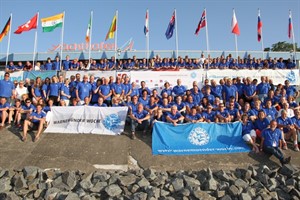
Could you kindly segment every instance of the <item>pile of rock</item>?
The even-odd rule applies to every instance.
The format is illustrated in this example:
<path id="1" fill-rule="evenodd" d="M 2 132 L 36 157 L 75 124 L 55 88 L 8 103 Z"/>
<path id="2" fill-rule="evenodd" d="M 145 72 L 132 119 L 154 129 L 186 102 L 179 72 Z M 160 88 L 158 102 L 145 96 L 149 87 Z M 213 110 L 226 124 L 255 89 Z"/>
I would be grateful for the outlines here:
<path id="1" fill-rule="evenodd" d="M 257 199 L 300 199 L 300 177 L 298 168 L 291 165 L 286 165 L 280 168 L 271 169 L 266 166 L 256 167 L 251 166 L 246 169 L 238 169 L 228 172 L 222 170 L 213 172 L 210 168 L 204 170 L 196 171 L 159 172 L 152 169 L 140 169 L 126 172 L 120 171 L 98 171 L 88 174 L 78 171 L 61 171 L 57 169 L 51 169 L 45 170 L 35 167 L 26 167 L 21 170 L 0 170 L 0 199 L 9 199 L 13 200 L 30 199 L 42 199 L 49 200 L 53 199 L 66 200 L 74 200 L 113 199 L 135 199 L 139 200 L 160 199 L 203 199 L 207 200 L 212 199 L 239 199 L 244 200 Z"/>

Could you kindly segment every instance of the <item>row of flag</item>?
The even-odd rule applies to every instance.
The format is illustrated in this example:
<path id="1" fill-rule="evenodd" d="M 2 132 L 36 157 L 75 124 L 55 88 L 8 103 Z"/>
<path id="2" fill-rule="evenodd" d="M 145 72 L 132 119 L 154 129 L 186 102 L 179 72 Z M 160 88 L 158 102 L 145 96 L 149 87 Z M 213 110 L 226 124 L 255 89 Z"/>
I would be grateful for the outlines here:
<path id="1" fill-rule="evenodd" d="M 41 19 L 43 32 L 52 32 L 55 28 L 63 26 L 64 15 L 65 14 L 61 13 L 56 15 Z M 20 34 L 25 31 L 28 31 L 32 29 L 36 29 L 38 25 L 38 14 L 37 14 L 28 21 L 22 25 L 18 27 L 18 29 L 13 33 Z M 176 15 L 175 10 L 172 15 L 165 34 L 166 38 L 168 39 L 172 38 L 175 27 L 176 19 Z M 106 36 L 105 40 L 113 38 L 117 29 L 117 18 L 116 14 L 113 18 L 112 22 Z M 195 33 L 197 36 L 201 29 L 205 27 L 207 24 L 206 14 L 206 10 L 204 9 L 199 22 L 196 29 Z M 233 14 L 231 28 L 231 32 L 236 35 L 240 35 L 240 32 L 237 19 L 234 11 Z M 2 31 L 0 35 L 0 43 L 5 36 L 6 36 L 9 31 L 11 27 L 11 18 L 10 16 Z M 258 41 L 260 42 L 262 37 L 262 27 L 263 25 L 260 16 L 260 10 L 258 13 L 257 36 Z M 85 39 L 88 44 L 90 40 L 92 22 L 90 17 L 87 30 Z M 149 20 L 148 11 L 147 9 L 144 30 L 144 34 L 147 36 L 149 32 Z M 291 17 L 291 12 L 289 13 L 288 36 L 290 38 L 292 38 L 292 31 L 293 29 Z"/>

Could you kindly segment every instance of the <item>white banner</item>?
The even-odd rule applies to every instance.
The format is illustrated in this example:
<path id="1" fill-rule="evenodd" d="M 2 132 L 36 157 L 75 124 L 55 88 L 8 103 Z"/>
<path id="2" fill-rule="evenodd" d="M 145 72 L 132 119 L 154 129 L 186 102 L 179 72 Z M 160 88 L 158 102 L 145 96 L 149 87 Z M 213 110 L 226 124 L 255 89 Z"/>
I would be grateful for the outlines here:
<path id="1" fill-rule="evenodd" d="M 19 71 L 11 73 L 10 74 L 10 80 L 13 81 L 15 80 L 19 81 L 23 80 L 23 71 Z M 5 73 L 4 71 L 0 71 L 0 80 L 4 79 L 4 75 Z"/>
<path id="2" fill-rule="evenodd" d="M 66 71 L 65 74 L 66 72 L 65 76 L 66 78 L 70 78 L 71 75 L 74 75 L 75 76 L 78 72 L 81 76 L 81 80 L 83 76 L 83 75 L 87 75 L 89 76 L 93 75 L 95 78 L 96 81 L 98 78 L 107 77 L 107 78 L 111 76 L 115 77 L 116 75 L 116 71 Z"/>
<path id="3" fill-rule="evenodd" d="M 112 135 L 118 135 L 124 131 L 125 121 L 127 114 L 128 107 L 104 107 L 82 106 L 72 106 L 68 107 L 51 107 L 52 116 L 50 120 L 50 123 L 45 132 L 52 133 L 76 133 L 74 134 L 82 133 L 86 133 Z"/>
<path id="4" fill-rule="evenodd" d="M 150 89 L 157 89 L 159 93 L 164 88 L 164 84 L 165 82 L 169 82 L 172 88 L 173 87 L 177 85 L 177 79 L 181 79 L 183 85 L 188 89 L 192 88 L 192 84 L 195 80 L 200 88 L 203 84 L 203 83 L 205 76 L 205 71 L 201 69 L 197 70 L 191 70 L 169 71 L 132 71 L 131 74 L 131 80 L 132 82 L 136 82 L 140 88 L 140 84 L 141 80 L 146 82 L 146 86 Z"/>
<path id="5" fill-rule="evenodd" d="M 225 77 L 234 78 L 239 77 L 243 78 L 250 77 L 253 79 L 257 79 L 259 83 L 260 81 L 261 76 L 266 76 L 273 80 L 273 84 L 277 85 L 278 84 L 284 84 L 284 80 L 289 80 L 291 85 L 298 85 L 300 84 L 299 75 L 299 70 L 295 69 L 296 70 L 281 70 L 283 69 L 277 70 L 230 70 L 210 69 L 212 70 L 207 70 L 207 77 L 209 80 L 213 79 L 217 81 Z"/>

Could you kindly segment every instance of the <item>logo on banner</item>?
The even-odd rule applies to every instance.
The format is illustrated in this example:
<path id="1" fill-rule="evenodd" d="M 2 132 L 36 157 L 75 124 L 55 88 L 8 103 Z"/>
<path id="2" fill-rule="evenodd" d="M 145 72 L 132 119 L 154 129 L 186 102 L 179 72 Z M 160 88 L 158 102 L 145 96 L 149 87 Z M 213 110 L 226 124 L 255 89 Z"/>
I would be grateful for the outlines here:
<path id="1" fill-rule="evenodd" d="M 208 143 L 209 141 L 209 136 L 205 129 L 203 129 L 199 127 L 198 127 L 194 129 L 190 132 L 188 139 L 189 140 L 191 144 L 199 146 L 202 146 Z"/>
<path id="2" fill-rule="evenodd" d="M 286 79 L 289 80 L 290 83 L 296 83 L 296 76 L 294 72 L 295 71 L 291 71 L 287 74 Z"/>
<path id="3" fill-rule="evenodd" d="M 196 78 L 197 74 L 194 72 L 192 73 L 191 74 L 191 78 L 194 78 L 192 79 Z"/>
<path id="4" fill-rule="evenodd" d="M 104 120 L 102 122 L 105 128 L 109 130 L 112 130 L 116 128 L 121 124 L 121 120 L 117 114 L 112 114 L 107 116 L 106 116 Z"/>

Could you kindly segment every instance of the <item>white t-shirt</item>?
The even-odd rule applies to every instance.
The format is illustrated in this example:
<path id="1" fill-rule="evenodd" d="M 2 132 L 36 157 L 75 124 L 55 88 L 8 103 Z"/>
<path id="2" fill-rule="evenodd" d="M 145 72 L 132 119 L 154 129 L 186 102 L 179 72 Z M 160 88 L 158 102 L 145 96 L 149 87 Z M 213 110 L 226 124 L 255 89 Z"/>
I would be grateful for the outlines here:
<path id="1" fill-rule="evenodd" d="M 16 97 L 17 99 L 21 99 L 23 94 L 28 94 L 28 91 L 26 87 L 20 88 L 19 85 L 16 89 Z"/>

